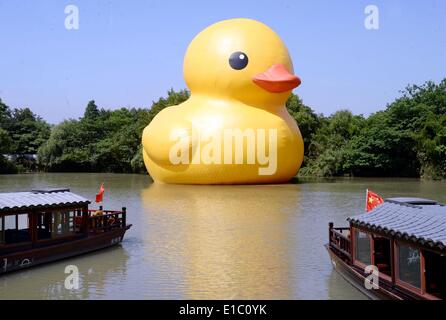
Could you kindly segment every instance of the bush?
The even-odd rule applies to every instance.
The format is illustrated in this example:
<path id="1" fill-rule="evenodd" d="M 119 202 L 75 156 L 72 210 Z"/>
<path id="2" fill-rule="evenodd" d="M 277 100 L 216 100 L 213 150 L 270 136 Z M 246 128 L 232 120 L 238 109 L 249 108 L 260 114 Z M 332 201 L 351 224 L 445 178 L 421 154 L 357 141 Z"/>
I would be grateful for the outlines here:
<path id="1" fill-rule="evenodd" d="M 143 130 L 159 111 L 168 106 L 181 103 L 189 97 L 189 93 L 185 91 L 176 92 L 170 89 L 167 98 L 161 98 L 152 104 L 150 109 L 123 108 L 111 111 L 98 108 L 94 101 L 90 101 L 87 106 L 83 117 L 78 120 L 66 120 L 52 129 L 50 137 L 39 149 L 39 164 L 47 171 L 72 171 L 129 173 L 134 172 L 146 172 L 142 157 L 141 139 Z"/>
<path id="2" fill-rule="evenodd" d="M 11 174 L 18 173 L 18 169 L 15 165 L 15 164 L 10 161 L 4 157 L 5 156 L 0 155 L 0 174 Z"/>

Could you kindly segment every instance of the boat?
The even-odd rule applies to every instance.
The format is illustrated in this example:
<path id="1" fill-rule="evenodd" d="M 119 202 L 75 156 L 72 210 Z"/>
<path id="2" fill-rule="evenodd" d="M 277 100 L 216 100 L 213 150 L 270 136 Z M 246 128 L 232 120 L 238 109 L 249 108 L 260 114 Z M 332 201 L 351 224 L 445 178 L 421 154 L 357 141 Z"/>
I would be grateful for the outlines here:
<path id="1" fill-rule="evenodd" d="M 29 192 L 0 193 L 0 274 L 15 271 L 42 264 L 87 253 L 116 245 L 122 242 L 125 232 L 132 226 L 126 222 L 126 207 L 118 211 L 103 210 L 102 206 L 95 210 L 89 209 L 90 200 L 73 193 L 68 189 L 58 189 L 47 189 L 33 190 Z"/>
<path id="2" fill-rule="evenodd" d="M 442 300 L 446 298 L 446 206 L 433 200 L 417 198 L 389 198 L 369 212 L 348 218 L 349 227 L 334 227 L 333 223 L 329 222 L 329 241 L 326 247 L 334 267 L 346 280 L 371 299 L 412 300 Z"/>

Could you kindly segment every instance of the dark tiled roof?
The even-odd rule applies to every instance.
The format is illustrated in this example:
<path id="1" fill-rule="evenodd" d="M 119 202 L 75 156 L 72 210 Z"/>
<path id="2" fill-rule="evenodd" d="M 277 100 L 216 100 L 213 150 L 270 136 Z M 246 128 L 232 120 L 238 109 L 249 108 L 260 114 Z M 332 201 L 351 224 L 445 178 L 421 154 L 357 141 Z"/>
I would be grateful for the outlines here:
<path id="1" fill-rule="evenodd" d="M 390 198 L 386 199 L 386 201 L 402 203 L 410 204 L 415 205 L 433 205 L 438 204 L 438 202 L 434 200 L 419 198 L 401 197 L 397 197 L 399 198 Z"/>
<path id="2" fill-rule="evenodd" d="M 4 211 L 21 210 L 40 208 L 48 208 L 62 206 L 73 206 L 89 204 L 89 200 L 73 193 L 66 189 L 60 189 L 58 190 L 37 190 L 30 192 L 0 193 L 0 212 Z"/>
<path id="3" fill-rule="evenodd" d="M 414 204 L 399 197 L 398 200 L 394 199 L 387 200 L 370 212 L 348 218 L 352 225 L 362 227 L 372 231 L 381 232 L 403 239 L 438 248 L 442 250 L 446 248 L 446 206 L 439 204 L 430 204 L 426 205 L 424 199 L 417 199 L 417 202 L 423 204 Z"/>

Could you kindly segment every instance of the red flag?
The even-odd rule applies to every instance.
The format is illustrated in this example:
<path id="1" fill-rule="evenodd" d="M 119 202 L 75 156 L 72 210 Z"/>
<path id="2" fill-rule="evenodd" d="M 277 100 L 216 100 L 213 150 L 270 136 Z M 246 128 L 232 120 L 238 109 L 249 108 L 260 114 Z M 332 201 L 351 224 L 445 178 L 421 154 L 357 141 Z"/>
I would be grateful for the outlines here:
<path id="1" fill-rule="evenodd" d="M 105 190 L 104 188 L 104 184 L 102 183 L 100 188 L 99 191 L 99 192 L 96 196 L 96 203 L 102 202 L 103 200 L 103 195 Z"/>
<path id="2" fill-rule="evenodd" d="M 366 209 L 365 207 L 366 212 L 368 212 L 372 210 L 377 206 L 383 203 L 384 201 L 385 200 L 375 193 L 367 189 L 366 204 Z"/>

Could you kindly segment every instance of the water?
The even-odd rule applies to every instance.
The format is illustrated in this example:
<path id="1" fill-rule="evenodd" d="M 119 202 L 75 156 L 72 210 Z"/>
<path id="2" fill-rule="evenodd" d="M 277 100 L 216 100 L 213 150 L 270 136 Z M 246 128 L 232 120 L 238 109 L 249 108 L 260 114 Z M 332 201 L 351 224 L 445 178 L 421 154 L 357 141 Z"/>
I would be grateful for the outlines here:
<path id="1" fill-rule="evenodd" d="M 446 203 L 446 182 L 431 182 L 412 179 L 343 179 L 301 182 L 296 184 L 252 186 L 182 186 L 153 184 L 147 175 L 89 174 L 34 174 L 24 175 L 0 176 L 0 192 L 28 190 L 41 187 L 70 187 L 72 191 L 93 200 L 101 182 L 105 183 L 104 209 L 128 208 L 128 222 L 133 224 L 121 246 L 23 271 L 0 276 L 0 299 L 237 299 L 366 299 L 363 295 L 351 286 L 333 270 L 324 246 L 328 235 L 328 222 L 332 221 L 338 225 L 347 225 L 345 219 L 364 210 L 365 189 L 369 188 L 386 197 L 397 196 L 414 196 L 431 198 Z M 79 290 L 67 290 L 64 286 L 66 265 L 75 265 L 79 268 L 81 280 Z"/>

